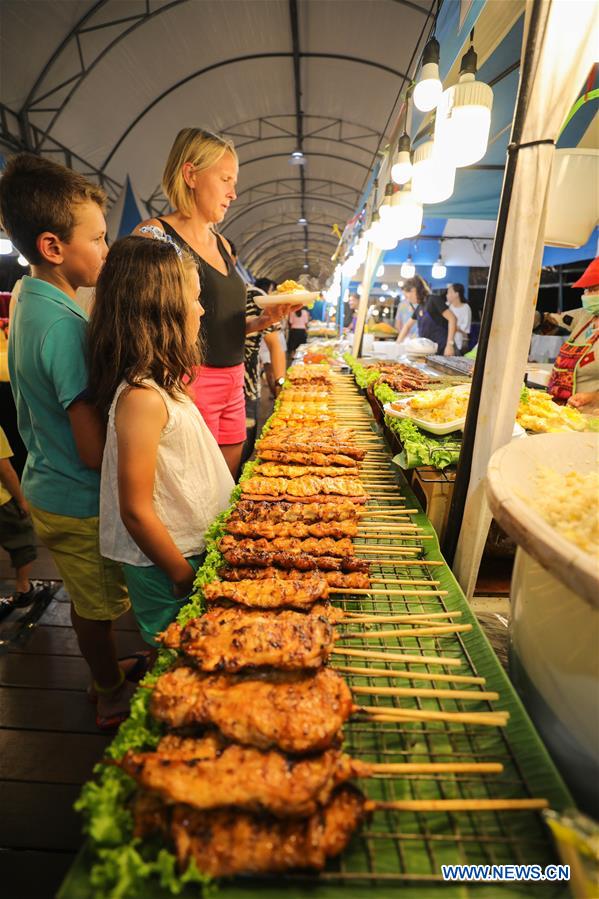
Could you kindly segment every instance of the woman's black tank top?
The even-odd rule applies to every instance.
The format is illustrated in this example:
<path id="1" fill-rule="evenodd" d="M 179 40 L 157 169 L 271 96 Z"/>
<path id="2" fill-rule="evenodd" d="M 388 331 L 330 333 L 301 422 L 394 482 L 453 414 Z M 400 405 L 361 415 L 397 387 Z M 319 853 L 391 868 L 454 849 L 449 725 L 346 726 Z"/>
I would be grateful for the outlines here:
<path id="1" fill-rule="evenodd" d="M 232 261 L 224 246 L 220 237 L 216 236 L 219 251 L 227 266 L 227 275 L 224 275 L 202 258 L 197 253 L 175 230 L 169 223 L 162 219 L 158 219 L 165 231 L 169 235 L 194 258 L 197 263 L 201 287 L 201 302 L 206 312 L 201 321 L 201 327 L 204 338 L 205 354 L 204 363 L 209 366 L 223 368 L 235 366 L 244 361 L 246 293 L 245 283 L 235 269 Z"/>

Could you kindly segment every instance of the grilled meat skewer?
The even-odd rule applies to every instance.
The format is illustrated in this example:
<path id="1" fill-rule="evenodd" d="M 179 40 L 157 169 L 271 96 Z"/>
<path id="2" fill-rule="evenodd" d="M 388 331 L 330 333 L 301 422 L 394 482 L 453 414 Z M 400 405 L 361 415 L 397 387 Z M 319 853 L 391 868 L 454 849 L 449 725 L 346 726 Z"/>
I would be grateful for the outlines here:
<path id="1" fill-rule="evenodd" d="M 218 572 L 223 581 L 236 582 L 247 580 L 256 580 L 260 581 L 273 579 L 280 580 L 298 579 L 303 583 L 304 579 L 309 579 L 315 576 L 324 578 L 330 587 L 350 589 L 368 589 L 371 585 L 370 577 L 366 574 L 358 572 L 326 571 L 320 570 L 317 574 L 311 571 L 305 572 L 292 569 L 287 570 L 273 567 L 256 568 L 248 567 L 232 567 L 223 566 Z"/>
<path id="2" fill-rule="evenodd" d="M 340 477 L 319 477 L 312 475 L 305 475 L 297 478 L 281 477 L 268 477 L 252 476 L 241 484 L 242 493 L 263 496 L 279 496 L 310 497 L 318 495 L 337 495 L 345 497 L 355 497 L 364 501 L 369 497 L 359 478 L 346 476 Z"/>
<path id="3" fill-rule="evenodd" d="M 194 660 L 199 669 L 206 672 L 219 671 L 235 672 L 247 667 L 273 666 L 280 670 L 320 668 L 327 659 L 334 645 L 335 633 L 328 615 L 314 614 L 307 616 L 301 613 L 287 610 L 275 611 L 228 609 L 214 609 L 200 617 L 191 620 L 183 627 L 174 621 L 162 635 L 162 642 L 167 648 L 178 649 Z"/>
<path id="4" fill-rule="evenodd" d="M 357 460 L 363 460 L 366 454 L 366 450 L 356 447 L 352 439 L 351 431 L 332 428 L 324 426 L 311 429 L 278 429 L 276 433 L 270 434 L 260 439 L 257 444 L 258 456 L 265 450 L 273 450 L 283 452 L 293 452 L 310 453 L 315 452 L 327 454 L 341 454 Z"/>
<path id="5" fill-rule="evenodd" d="M 265 749 L 275 747 L 292 754 L 321 751 L 332 745 L 353 708 L 352 697 L 345 680 L 330 668 L 322 668 L 315 672 L 285 672 L 273 671 L 240 675 L 204 675 L 188 667 L 177 667 L 158 678 L 151 695 L 150 710 L 154 718 L 173 729 L 193 725 L 213 725 L 230 741 Z"/>
<path id="6" fill-rule="evenodd" d="M 355 469 L 357 460 L 347 455 L 339 453 L 303 452 L 288 452 L 269 449 L 266 448 L 261 450 L 259 456 L 261 460 L 285 463 L 297 463 L 303 465 L 328 466 L 336 466 Z"/>
<path id="7" fill-rule="evenodd" d="M 367 574 L 370 569 L 369 561 L 352 556 L 341 557 L 321 556 L 313 556 L 305 553 L 279 552 L 260 550 L 253 550 L 237 547 L 222 551 L 223 557 L 228 564 L 234 567 L 260 567 L 264 568 L 273 566 L 277 568 L 288 569 L 295 569 L 299 571 L 309 571 L 318 569 L 324 571 L 360 572 Z"/>
<path id="8" fill-rule="evenodd" d="M 329 749 L 319 754 L 300 757 L 289 764 L 289 757 L 276 750 L 266 751 L 234 744 L 224 745 L 213 737 L 194 739 L 169 736 L 163 739 L 154 752 L 128 752 L 119 765 L 144 789 L 156 793 L 167 803 L 185 803 L 200 810 L 234 807 L 239 810 L 270 813 L 278 817 L 306 817 L 313 814 L 330 800 L 333 790 L 342 783 L 354 777 L 368 776 L 371 768 L 336 749 Z"/>
<path id="9" fill-rule="evenodd" d="M 235 582 L 223 581 L 213 581 L 203 587 L 203 594 L 206 602 L 211 603 L 226 601 L 249 607 L 264 609 L 286 608 L 304 610 L 311 608 L 319 600 L 327 599 L 329 594 L 329 585 L 326 579 L 314 573 L 302 579 L 299 575 L 291 579 L 248 580 Z"/>
<path id="10" fill-rule="evenodd" d="M 227 521 L 244 520 L 242 521 L 294 522 L 316 523 L 329 522 L 356 521 L 358 516 L 355 503 L 349 500 L 339 498 L 336 502 L 328 502 L 307 503 L 280 501 L 276 502 L 245 500 L 240 500 Z"/>
<path id="11" fill-rule="evenodd" d="M 318 538 L 327 537 L 338 539 L 357 535 L 358 526 L 356 521 L 347 520 L 338 523 L 328 522 L 315 522 L 311 524 L 302 522 L 272 522 L 267 520 L 245 521 L 238 519 L 231 520 L 232 516 L 225 523 L 225 530 L 229 533 L 240 537 L 263 538 L 270 540 L 277 538 L 293 537 L 297 538 L 314 537 Z"/>
<path id="12" fill-rule="evenodd" d="M 226 535 L 219 540 L 218 547 L 223 554 L 230 550 L 240 549 L 252 552 L 257 551 L 303 553 L 314 556 L 326 556 L 343 557 L 354 556 L 355 551 L 353 542 L 348 538 L 335 539 L 331 538 L 311 538 L 300 539 L 293 537 L 276 537 L 271 540 L 265 538 L 249 539 L 237 539 L 231 535 Z"/>
<path id="13" fill-rule="evenodd" d="M 290 478 L 295 478 L 311 476 L 324 477 L 359 477 L 359 471 L 357 467 L 347 468 L 331 465 L 284 464 L 275 462 L 264 461 L 257 463 L 254 469 L 254 475 L 259 477 Z"/>

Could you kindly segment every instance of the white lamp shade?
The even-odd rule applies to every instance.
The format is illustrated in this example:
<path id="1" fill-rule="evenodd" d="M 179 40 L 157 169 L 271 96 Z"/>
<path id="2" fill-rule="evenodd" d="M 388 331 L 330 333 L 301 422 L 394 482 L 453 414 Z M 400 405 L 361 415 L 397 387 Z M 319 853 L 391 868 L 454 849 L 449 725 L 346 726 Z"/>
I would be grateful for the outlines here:
<path id="1" fill-rule="evenodd" d="M 414 159 L 412 181 L 412 191 L 417 200 L 422 203 L 431 204 L 442 202 L 448 199 L 453 193 L 455 182 L 455 168 L 450 157 L 441 154 L 437 148 L 443 146 L 430 139 L 418 147 L 414 154 Z"/>
<path id="2" fill-rule="evenodd" d="M 397 184 L 405 184 L 412 178 L 412 164 L 409 151 L 405 150 L 399 152 L 396 163 L 392 166 L 391 173 L 392 180 Z"/>
<path id="3" fill-rule="evenodd" d="M 402 239 L 415 236 L 419 233 L 422 227 L 423 215 L 423 208 L 421 203 L 414 197 L 413 191 L 404 189 L 393 196 L 392 215 L 392 221 L 399 239 Z"/>
<path id="4" fill-rule="evenodd" d="M 0 255 L 7 255 L 13 252 L 13 246 L 11 241 L 7 238 L 0 238 Z"/>
<path id="5" fill-rule="evenodd" d="M 407 279 L 412 278 L 415 274 L 415 267 L 413 263 L 406 261 L 401 266 L 400 271 L 401 277 Z"/>
<path id="6" fill-rule="evenodd" d="M 443 92 L 442 84 L 439 78 L 439 68 L 437 63 L 432 62 L 423 65 L 420 78 L 414 89 L 413 96 L 414 104 L 420 111 L 427 112 L 432 110 L 436 107 Z"/>
<path id="7" fill-rule="evenodd" d="M 544 241 L 546 245 L 575 248 L 586 244 L 599 220 L 599 149 L 580 149 L 555 150 L 549 187 Z"/>
<path id="8" fill-rule="evenodd" d="M 395 233 L 395 229 L 382 223 L 380 223 L 374 227 L 374 233 L 371 241 L 379 250 L 389 250 L 394 249 L 398 242 L 398 238 Z"/>
<path id="9" fill-rule="evenodd" d="M 17 257 L 17 261 L 20 266 L 25 267 L 29 266 L 29 263 L 27 259 L 21 254 Z"/>
<path id="10" fill-rule="evenodd" d="M 446 277 L 447 269 L 445 265 L 440 262 L 436 262 L 432 267 L 431 273 L 433 279 L 442 279 Z"/>
<path id="11" fill-rule="evenodd" d="M 435 129 L 435 143 L 443 154 L 457 167 L 463 167 L 474 164 L 484 157 L 487 150 L 493 101 L 493 91 L 489 85 L 475 80 L 471 73 L 461 75 L 459 83 L 444 91 L 437 107 Z"/>
<path id="12" fill-rule="evenodd" d="M 376 277 L 382 277 L 384 273 L 384 264 L 381 264 L 377 269 L 376 273 Z"/>

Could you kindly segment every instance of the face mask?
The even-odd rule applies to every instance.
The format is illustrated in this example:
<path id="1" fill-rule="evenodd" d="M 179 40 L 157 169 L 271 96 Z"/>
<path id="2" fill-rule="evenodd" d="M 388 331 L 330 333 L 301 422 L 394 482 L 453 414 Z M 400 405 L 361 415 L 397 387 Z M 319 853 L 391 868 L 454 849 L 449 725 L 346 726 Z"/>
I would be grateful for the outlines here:
<path id="1" fill-rule="evenodd" d="M 583 294 L 582 299 L 582 307 L 586 310 L 593 314 L 599 314 L 599 294 Z"/>

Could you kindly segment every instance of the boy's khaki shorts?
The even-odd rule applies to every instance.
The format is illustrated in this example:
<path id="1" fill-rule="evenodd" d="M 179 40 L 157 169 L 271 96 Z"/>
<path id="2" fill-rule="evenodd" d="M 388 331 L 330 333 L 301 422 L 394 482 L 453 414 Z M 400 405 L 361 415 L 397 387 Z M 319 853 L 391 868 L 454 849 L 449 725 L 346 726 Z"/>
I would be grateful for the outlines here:
<path id="1" fill-rule="evenodd" d="M 120 565 L 101 556 L 99 550 L 99 517 L 79 518 L 60 515 L 30 507 L 35 530 L 41 542 L 50 550 L 75 610 L 79 617 L 90 620 L 115 620 L 130 608 L 127 590 Z"/>

